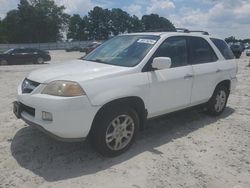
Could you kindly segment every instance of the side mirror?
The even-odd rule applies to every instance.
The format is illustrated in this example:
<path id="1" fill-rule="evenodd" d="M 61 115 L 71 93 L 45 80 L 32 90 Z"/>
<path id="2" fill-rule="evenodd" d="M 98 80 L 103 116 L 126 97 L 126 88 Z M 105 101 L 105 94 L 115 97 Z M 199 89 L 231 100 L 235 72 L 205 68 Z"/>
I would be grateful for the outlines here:
<path id="1" fill-rule="evenodd" d="M 171 62 L 171 58 L 167 57 L 157 57 L 153 59 L 152 68 L 158 70 L 168 69 L 170 68 L 172 63 Z"/>

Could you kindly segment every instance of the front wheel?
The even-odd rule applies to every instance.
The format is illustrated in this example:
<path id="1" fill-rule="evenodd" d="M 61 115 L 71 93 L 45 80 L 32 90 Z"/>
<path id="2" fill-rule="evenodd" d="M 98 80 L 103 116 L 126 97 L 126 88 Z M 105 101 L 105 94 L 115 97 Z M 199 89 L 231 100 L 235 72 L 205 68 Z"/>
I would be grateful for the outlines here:
<path id="1" fill-rule="evenodd" d="M 0 61 L 0 65 L 7 65 L 8 64 L 7 60 L 3 59 L 1 60 Z"/>
<path id="2" fill-rule="evenodd" d="M 129 107 L 122 107 L 114 107 L 104 111 L 95 123 L 94 125 L 92 134 L 90 139 L 91 139 L 93 145 L 97 151 L 101 154 L 105 156 L 112 157 L 116 156 L 126 151 L 130 147 L 133 142 L 139 127 L 139 119 L 136 111 Z"/>
<path id="3" fill-rule="evenodd" d="M 224 110 L 226 106 L 229 94 L 229 92 L 228 88 L 222 85 L 223 86 L 219 86 L 216 88 L 212 97 L 209 101 L 207 107 L 208 113 L 214 116 L 217 116 L 221 114 Z"/>

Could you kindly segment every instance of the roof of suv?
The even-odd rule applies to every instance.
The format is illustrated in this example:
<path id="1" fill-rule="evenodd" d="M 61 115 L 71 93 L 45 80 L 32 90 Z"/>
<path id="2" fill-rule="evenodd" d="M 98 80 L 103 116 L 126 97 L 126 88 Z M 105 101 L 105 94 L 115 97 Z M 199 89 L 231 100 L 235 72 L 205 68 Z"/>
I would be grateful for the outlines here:
<path id="1" fill-rule="evenodd" d="M 182 32 L 141 32 L 139 33 L 135 33 L 121 34 L 124 35 L 151 35 L 164 37 L 167 36 L 184 36 L 182 35 L 187 36 L 197 36 L 205 38 L 219 38 L 214 36 L 208 35 L 204 35 L 203 33 L 195 32 L 188 32 L 190 33 Z"/>

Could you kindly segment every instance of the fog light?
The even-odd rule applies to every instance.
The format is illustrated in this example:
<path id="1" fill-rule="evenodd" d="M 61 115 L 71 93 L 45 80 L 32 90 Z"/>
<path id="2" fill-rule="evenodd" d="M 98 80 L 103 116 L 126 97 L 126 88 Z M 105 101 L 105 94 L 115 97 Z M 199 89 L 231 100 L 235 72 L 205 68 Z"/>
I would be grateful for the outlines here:
<path id="1" fill-rule="evenodd" d="M 43 111 L 42 114 L 42 119 L 46 121 L 53 121 L 53 117 L 51 113 Z"/>

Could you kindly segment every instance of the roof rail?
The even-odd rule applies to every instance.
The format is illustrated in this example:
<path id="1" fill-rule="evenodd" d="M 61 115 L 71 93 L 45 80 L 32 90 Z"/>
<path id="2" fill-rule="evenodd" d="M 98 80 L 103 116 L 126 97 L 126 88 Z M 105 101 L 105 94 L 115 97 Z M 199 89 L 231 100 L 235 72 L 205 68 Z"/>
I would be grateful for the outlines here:
<path id="1" fill-rule="evenodd" d="M 189 30 L 185 28 L 176 28 L 176 32 L 177 32 L 187 33 L 198 32 L 204 35 L 208 35 L 210 34 L 206 31 L 196 30 Z M 141 32 L 172 32 L 170 31 L 165 29 L 167 28 L 159 28 L 157 29 L 151 29 L 144 31 Z M 171 31 L 173 32 L 175 31 Z"/>
<path id="2" fill-rule="evenodd" d="M 176 28 L 177 32 L 189 33 L 196 32 L 202 33 L 204 35 L 208 35 L 210 34 L 206 31 L 196 30 L 189 30 L 185 28 Z"/>
<path id="3" fill-rule="evenodd" d="M 152 29 L 146 30 L 146 32 L 172 32 L 168 30 L 165 29 L 167 28 L 158 28 L 156 29 Z M 174 32 L 173 30 L 172 33 L 173 32 Z M 144 31 L 144 32 L 145 32 L 145 31 Z"/>
<path id="4" fill-rule="evenodd" d="M 188 32 L 198 32 L 203 34 L 204 35 L 208 35 L 210 34 L 206 31 L 195 30 L 192 30 Z"/>
<path id="5" fill-rule="evenodd" d="M 189 33 L 190 31 L 188 29 L 184 28 L 176 28 L 177 33 L 178 32 Z"/>

